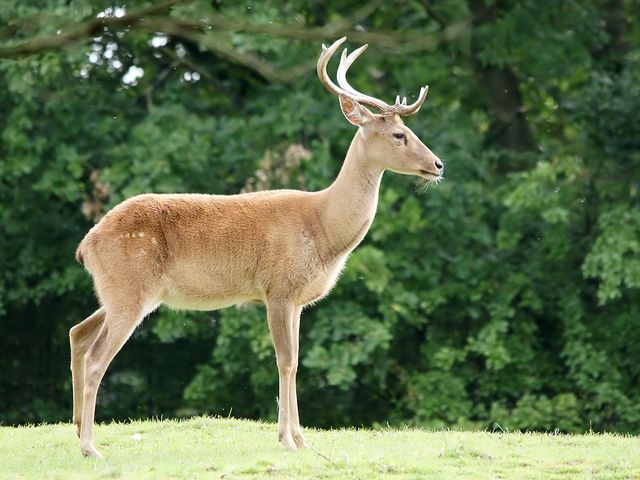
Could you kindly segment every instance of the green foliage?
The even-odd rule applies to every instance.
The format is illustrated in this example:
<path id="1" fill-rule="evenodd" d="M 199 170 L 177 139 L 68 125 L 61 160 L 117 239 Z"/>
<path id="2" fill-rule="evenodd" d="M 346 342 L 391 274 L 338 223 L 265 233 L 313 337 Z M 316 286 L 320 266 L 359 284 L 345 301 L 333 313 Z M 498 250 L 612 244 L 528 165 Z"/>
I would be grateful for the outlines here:
<path id="1" fill-rule="evenodd" d="M 349 18 L 361 5 L 357 2 L 263 2 L 255 5 L 191 2 L 176 7 L 169 18 L 202 19 L 215 14 L 233 21 L 279 26 L 283 35 L 207 30 L 199 40 L 168 35 L 165 45 L 153 46 L 150 35 L 136 30 L 104 31 L 88 44 L 0 62 L 0 337 L 0 422 L 11 423 L 60 420 L 70 415 L 67 330 L 96 308 L 89 277 L 72 260 L 76 245 L 97 217 L 126 197 L 145 191 L 231 193 L 259 188 L 324 189 L 335 177 L 354 131 L 317 80 L 313 67 L 320 41 L 297 41 L 285 35 L 288 26 L 308 28 L 346 23 L 366 32 L 419 32 L 442 39 L 437 48 L 426 52 L 373 45 L 349 77 L 363 91 L 389 100 L 397 93 L 412 95 L 427 81 L 432 87 L 426 106 L 406 123 L 446 162 L 446 182 L 419 193 L 408 178 L 385 173 L 376 220 L 363 245 L 353 253 L 332 295 L 303 313 L 298 380 L 302 422 L 318 426 L 400 424 L 578 432 L 587 430 L 640 432 L 640 134 L 640 34 L 634 2 L 478 1 L 454 0 L 446 2 L 384 2 L 365 18 Z M 210 313 L 156 312 L 112 364 L 102 387 L 97 412 L 99 418 L 182 416 L 203 412 L 273 419 L 276 415 L 277 373 L 263 308 L 244 305 Z M 90 2 L 26 2 L 0 9 L 0 28 L 14 26 L 15 41 L 37 34 L 53 34 L 55 22 L 76 21 L 96 13 Z M 209 41 L 266 59 L 273 69 L 308 68 L 288 82 L 269 80 L 246 64 L 207 47 Z M 449 38 L 447 26 L 466 24 L 465 35 Z M 145 75 L 133 81 L 125 75 L 131 67 L 142 68 Z"/>
<path id="2" fill-rule="evenodd" d="M 601 282 L 598 292 L 599 303 L 603 304 L 610 300 L 621 297 L 623 287 L 632 288 L 640 288 L 640 215 L 636 212 L 620 207 L 615 210 L 603 213 L 599 219 L 599 227 L 602 232 L 595 242 L 591 251 L 584 261 L 583 270 L 586 276 L 599 278 Z"/>

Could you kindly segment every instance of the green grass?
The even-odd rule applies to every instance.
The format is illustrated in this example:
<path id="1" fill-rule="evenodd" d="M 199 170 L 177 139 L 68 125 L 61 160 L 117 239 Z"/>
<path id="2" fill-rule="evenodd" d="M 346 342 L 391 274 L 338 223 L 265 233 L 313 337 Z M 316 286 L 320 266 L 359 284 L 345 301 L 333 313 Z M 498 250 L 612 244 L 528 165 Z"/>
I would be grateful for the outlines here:
<path id="1" fill-rule="evenodd" d="M 562 435 L 441 431 L 433 432 L 415 429 L 387 430 L 304 430 L 313 449 L 291 452 L 283 450 L 276 441 L 276 426 L 272 424 L 242 420 L 201 417 L 183 421 L 152 421 L 99 425 L 95 429 L 96 447 L 107 457 L 104 461 L 81 457 L 73 424 L 65 424 L 19 427 L 0 427 L 0 478 L 53 478 L 66 479 L 117 478 L 139 479 L 154 478 L 210 478 L 214 479 L 261 478 L 277 479 L 320 478 L 398 478 L 438 478 L 447 479 L 506 478 L 521 479 L 640 478 L 640 438 L 610 434 Z"/>

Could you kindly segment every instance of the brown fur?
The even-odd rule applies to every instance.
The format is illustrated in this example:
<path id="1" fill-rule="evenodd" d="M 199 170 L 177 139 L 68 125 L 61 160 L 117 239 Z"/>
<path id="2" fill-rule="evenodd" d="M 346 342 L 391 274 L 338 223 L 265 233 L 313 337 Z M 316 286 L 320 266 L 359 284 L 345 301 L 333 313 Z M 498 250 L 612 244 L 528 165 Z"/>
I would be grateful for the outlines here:
<path id="1" fill-rule="evenodd" d="M 75 258 L 77 262 L 78 263 L 82 266 L 84 266 L 84 260 L 83 260 L 80 248 L 80 246 L 78 246 L 77 250 L 76 248 Z"/>
<path id="2" fill-rule="evenodd" d="M 298 358 L 298 338 L 300 314 L 303 307 L 327 295 L 335 283 L 348 255 L 364 238 L 374 218 L 382 174 L 386 170 L 436 179 L 441 173 L 440 161 L 403 123 L 399 117 L 374 115 L 353 99 L 341 95 L 341 107 L 348 120 L 360 127 L 353 140 L 339 175 L 331 186 L 319 192 L 279 190 L 228 196 L 193 194 L 144 194 L 128 199 L 117 206 L 89 231 L 77 249 L 76 258 L 92 274 L 101 309 L 70 331 L 74 396 L 74 421 L 78 426 L 81 450 L 86 455 L 101 456 L 93 445 L 93 424 L 97 389 L 110 362 L 145 316 L 163 303 L 178 309 L 212 310 L 247 301 L 257 301 L 266 304 L 268 322 L 274 343 L 280 380 L 278 434 L 284 446 L 291 449 L 306 446 L 299 422 L 295 382 Z M 405 134 L 404 139 L 395 139 L 393 133 Z"/>

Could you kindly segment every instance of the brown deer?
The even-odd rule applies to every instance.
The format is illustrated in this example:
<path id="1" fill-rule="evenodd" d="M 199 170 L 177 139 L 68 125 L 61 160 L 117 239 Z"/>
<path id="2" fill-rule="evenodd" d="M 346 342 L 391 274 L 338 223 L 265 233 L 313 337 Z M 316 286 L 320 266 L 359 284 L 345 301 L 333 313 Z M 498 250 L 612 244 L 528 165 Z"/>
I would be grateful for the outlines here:
<path id="1" fill-rule="evenodd" d="M 338 176 L 329 187 L 321 191 L 275 190 L 227 196 L 196 194 L 144 194 L 128 199 L 111 210 L 89 231 L 77 249 L 76 258 L 91 273 L 101 308 L 70 330 L 71 366 L 73 385 L 73 421 L 77 425 L 81 451 L 86 456 L 102 457 L 93 444 L 93 428 L 97 391 L 109 364 L 145 316 L 162 304 L 178 309 L 213 310 L 248 301 L 262 302 L 266 307 L 268 323 L 275 349 L 279 377 L 278 414 L 278 437 L 283 446 L 291 450 L 308 446 L 300 427 L 296 389 L 300 317 L 302 309 L 328 295 L 349 255 L 365 236 L 376 213 L 379 187 L 384 170 L 421 177 L 425 181 L 436 182 L 442 178 L 443 164 L 402 121 L 400 117 L 415 114 L 426 98 L 427 87 L 422 88 L 415 103 L 408 105 L 398 97 L 394 106 L 358 92 L 346 80 L 347 69 L 365 49 L 366 45 L 348 55 L 344 50 L 337 73 L 338 87 L 328 78 L 326 64 L 346 38 L 341 38 L 328 48 L 323 45 L 316 70 L 323 85 L 339 98 L 341 108 L 347 120 L 358 127 Z M 365 106 L 380 110 L 379 114 L 371 113 Z"/>

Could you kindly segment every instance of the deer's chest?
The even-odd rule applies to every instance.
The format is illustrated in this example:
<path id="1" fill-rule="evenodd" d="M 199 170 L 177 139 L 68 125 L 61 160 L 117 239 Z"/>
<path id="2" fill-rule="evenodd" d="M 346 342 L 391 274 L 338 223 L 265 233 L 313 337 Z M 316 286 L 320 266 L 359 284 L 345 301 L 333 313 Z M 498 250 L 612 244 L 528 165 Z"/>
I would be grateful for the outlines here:
<path id="1" fill-rule="evenodd" d="M 298 304 L 306 305 L 311 304 L 321 299 L 327 295 L 336 283 L 341 272 L 346 262 L 348 255 L 345 255 L 328 265 L 324 265 L 318 270 L 316 275 L 308 282 L 302 290 L 300 296 Z"/>

